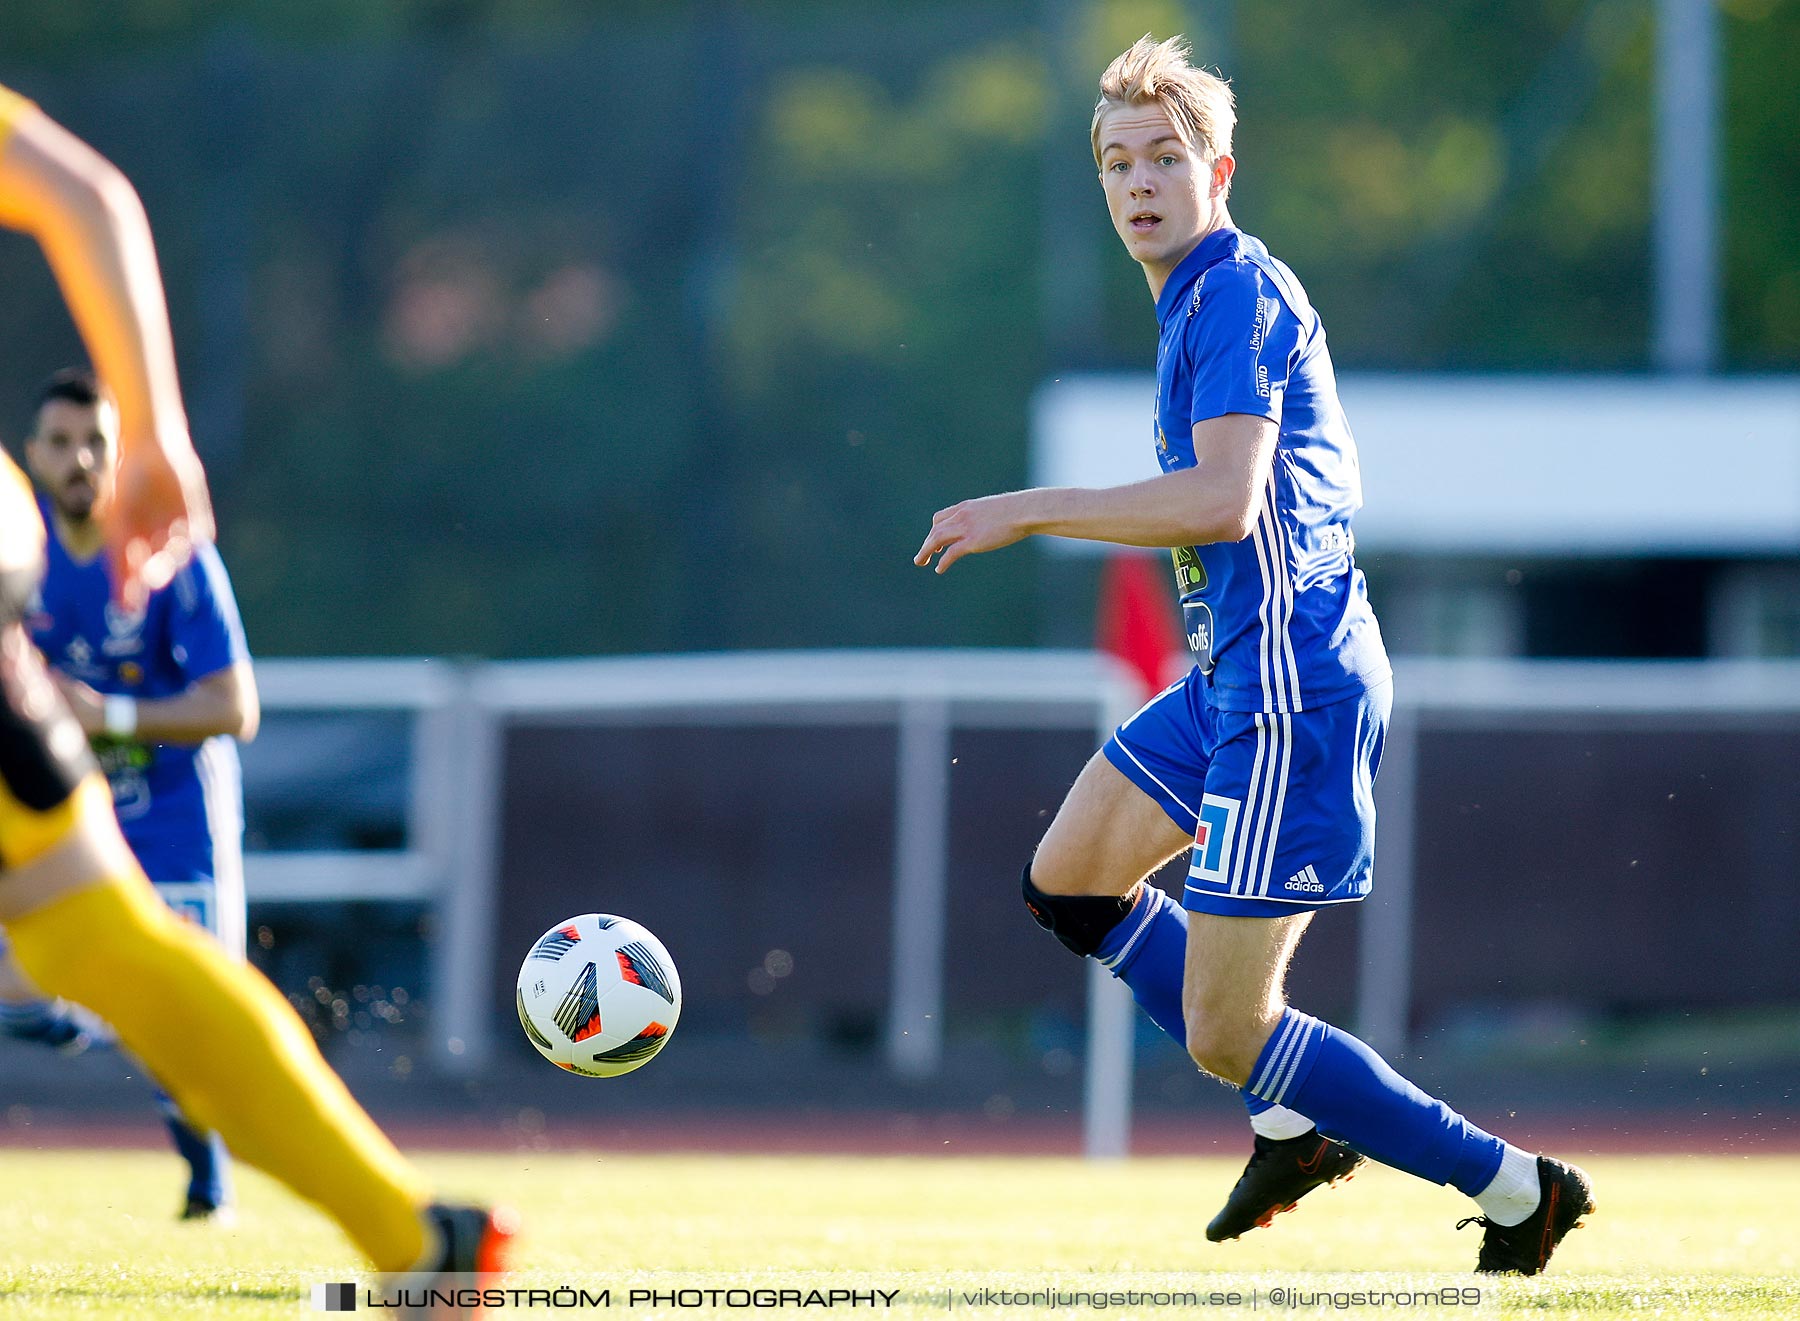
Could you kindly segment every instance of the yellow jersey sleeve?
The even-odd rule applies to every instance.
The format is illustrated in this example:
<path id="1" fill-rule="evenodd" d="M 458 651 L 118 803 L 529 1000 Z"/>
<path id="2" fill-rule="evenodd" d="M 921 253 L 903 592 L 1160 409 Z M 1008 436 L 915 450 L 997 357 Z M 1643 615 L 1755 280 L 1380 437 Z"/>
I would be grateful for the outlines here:
<path id="1" fill-rule="evenodd" d="M 0 148 L 4 147 L 12 126 L 20 114 L 33 106 L 32 102 L 0 84 Z"/>

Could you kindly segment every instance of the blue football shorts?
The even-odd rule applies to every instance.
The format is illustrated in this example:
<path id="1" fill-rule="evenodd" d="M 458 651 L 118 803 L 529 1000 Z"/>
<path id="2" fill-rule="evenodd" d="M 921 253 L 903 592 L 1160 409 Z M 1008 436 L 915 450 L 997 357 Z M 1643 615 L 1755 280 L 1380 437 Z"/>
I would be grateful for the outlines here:
<path id="1" fill-rule="evenodd" d="M 182 846 L 133 845 L 138 858 L 162 900 L 179 915 L 213 934 L 233 956 L 243 958 L 246 951 L 246 905 L 240 847 L 233 833 L 226 830 L 219 839 Z"/>
<path id="2" fill-rule="evenodd" d="M 1222 711 L 1209 702 L 1208 684 L 1197 669 L 1156 696 L 1117 729 L 1103 748 L 1110 762 L 1195 838 L 1183 906 L 1192 911 L 1237 916 L 1275 916 L 1361 900 L 1371 890 L 1375 816 L 1373 787 L 1392 705 L 1391 680 L 1327 706 L 1290 714 Z"/>

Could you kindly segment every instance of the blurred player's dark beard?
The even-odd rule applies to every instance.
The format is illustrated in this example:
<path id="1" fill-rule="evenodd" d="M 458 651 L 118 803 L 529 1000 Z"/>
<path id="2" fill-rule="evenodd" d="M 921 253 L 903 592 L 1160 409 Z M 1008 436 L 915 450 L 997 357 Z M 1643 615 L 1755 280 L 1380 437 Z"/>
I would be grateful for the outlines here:
<path id="1" fill-rule="evenodd" d="M 77 508 L 68 503 L 70 496 L 65 492 L 58 495 L 53 502 L 59 516 L 74 529 L 85 531 L 96 522 L 100 512 L 101 500 L 100 492 L 94 488 L 87 496 L 85 508 Z"/>

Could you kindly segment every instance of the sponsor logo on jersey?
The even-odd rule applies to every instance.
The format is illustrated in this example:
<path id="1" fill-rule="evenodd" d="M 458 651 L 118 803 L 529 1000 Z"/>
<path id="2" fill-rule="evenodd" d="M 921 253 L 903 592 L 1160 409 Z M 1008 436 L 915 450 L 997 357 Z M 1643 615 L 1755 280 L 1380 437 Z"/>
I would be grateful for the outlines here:
<path id="1" fill-rule="evenodd" d="M 1182 597 L 1181 604 L 1184 634 L 1195 664 L 1203 674 L 1210 674 L 1215 667 L 1214 646 L 1214 622 L 1210 605 L 1190 595 Z"/>
<path id="2" fill-rule="evenodd" d="M 1210 654 L 1212 643 L 1212 623 L 1209 610 L 1204 613 L 1194 612 L 1187 623 L 1187 640 L 1191 650 L 1197 654 Z"/>
<path id="3" fill-rule="evenodd" d="M 1223 883 L 1242 800 L 1228 798 L 1208 793 L 1203 796 L 1193 850 L 1189 877 L 1203 882 Z"/>
<path id="4" fill-rule="evenodd" d="M 1269 375 L 1267 367 L 1259 363 L 1256 370 L 1256 389 L 1258 396 L 1266 398 L 1270 396 L 1271 390 Z"/>
<path id="5" fill-rule="evenodd" d="M 1208 578 L 1197 547 L 1174 547 L 1171 552 L 1178 592 L 1183 595 L 1203 590 L 1208 586 Z"/>
<path id="6" fill-rule="evenodd" d="M 1299 892 L 1317 894 L 1324 894 L 1326 889 L 1317 876 L 1313 866 L 1309 864 L 1300 871 L 1288 878 L 1287 889 L 1291 892 Z"/>
<path id="7" fill-rule="evenodd" d="M 1204 271 L 1196 281 L 1188 309 L 1187 315 L 1190 319 L 1199 311 L 1202 291 L 1205 281 L 1206 275 Z"/>
<path id="8" fill-rule="evenodd" d="M 1264 343 L 1268 327 L 1272 323 L 1275 307 L 1274 300 L 1267 300 L 1259 298 L 1256 305 L 1256 310 L 1250 342 L 1250 347 L 1253 352 L 1260 353 Z"/>

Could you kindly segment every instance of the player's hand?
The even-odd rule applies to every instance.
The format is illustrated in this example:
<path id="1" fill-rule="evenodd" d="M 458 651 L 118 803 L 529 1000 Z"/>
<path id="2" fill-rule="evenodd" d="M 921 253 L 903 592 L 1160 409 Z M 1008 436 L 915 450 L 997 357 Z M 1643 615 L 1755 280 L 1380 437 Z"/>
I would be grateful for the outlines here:
<path id="1" fill-rule="evenodd" d="M 130 610 L 142 609 L 149 593 L 167 584 L 192 555 L 194 544 L 214 538 L 212 509 L 204 472 L 185 428 L 167 435 L 144 437 L 122 445 L 116 492 L 108 519 L 108 552 L 118 602 Z"/>
<path id="2" fill-rule="evenodd" d="M 60 694 L 84 733 L 91 737 L 104 733 L 104 698 L 91 686 L 62 672 L 51 670 L 51 676 Z"/>
<path id="3" fill-rule="evenodd" d="M 927 566 L 934 555 L 938 556 L 935 571 L 941 575 L 958 559 L 967 554 L 996 550 L 1018 542 L 1029 534 L 1029 527 L 1019 518 L 1018 493 L 1009 493 L 965 501 L 939 511 L 933 517 L 931 530 L 914 559 L 915 565 Z"/>

